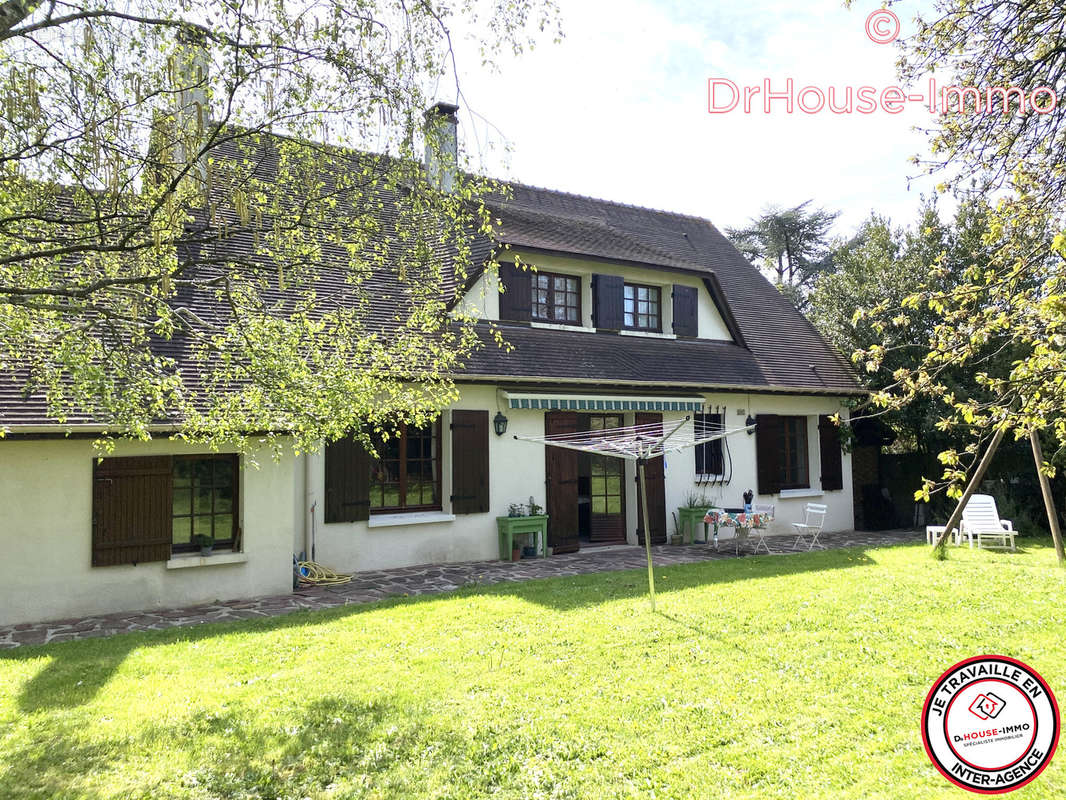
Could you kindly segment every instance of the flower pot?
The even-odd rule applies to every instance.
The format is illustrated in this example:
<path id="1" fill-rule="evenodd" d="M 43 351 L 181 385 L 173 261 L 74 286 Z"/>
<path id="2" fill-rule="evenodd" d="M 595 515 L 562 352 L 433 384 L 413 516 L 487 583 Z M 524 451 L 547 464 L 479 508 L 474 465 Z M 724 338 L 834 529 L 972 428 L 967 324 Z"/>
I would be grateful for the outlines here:
<path id="1" fill-rule="evenodd" d="M 213 545 L 205 545 L 200 547 L 200 553 L 202 557 L 206 557 L 211 555 L 213 551 Z"/>
<path id="2" fill-rule="evenodd" d="M 522 551 L 520 547 L 516 546 L 512 548 L 512 562 L 516 562 L 521 559 Z"/>
<path id="3" fill-rule="evenodd" d="M 673 534 L 670 538 L 670 543 L 675 546 L 683 544 L 683 536 L 679 534 Z"/>
<path id="4" fill-rule="evenodd" d="M 522 558 L 535 558 L 537 555 L 537 548 L 534 546 L 524 546 L 522 549 Z"/>

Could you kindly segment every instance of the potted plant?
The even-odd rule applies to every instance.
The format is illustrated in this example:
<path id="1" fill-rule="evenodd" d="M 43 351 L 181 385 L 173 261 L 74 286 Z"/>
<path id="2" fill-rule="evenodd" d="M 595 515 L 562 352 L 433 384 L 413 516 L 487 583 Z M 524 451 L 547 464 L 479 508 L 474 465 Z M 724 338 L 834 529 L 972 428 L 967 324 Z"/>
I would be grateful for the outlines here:
<path id="1" fill-rule="evenodd" d="M 513 503 L 508 506 L 508 518 L 515 518 L 525 516 L 525 507 L 521 504 Z"/>
<path id="2" fill-rule="evenodd" d="M 200 552 L 201 556 L 210 556 L 212 553 L 214 540 L 214 536 L 203 534 L 198 534 L 193 537 L 194 542 L 200 546 Z"/>

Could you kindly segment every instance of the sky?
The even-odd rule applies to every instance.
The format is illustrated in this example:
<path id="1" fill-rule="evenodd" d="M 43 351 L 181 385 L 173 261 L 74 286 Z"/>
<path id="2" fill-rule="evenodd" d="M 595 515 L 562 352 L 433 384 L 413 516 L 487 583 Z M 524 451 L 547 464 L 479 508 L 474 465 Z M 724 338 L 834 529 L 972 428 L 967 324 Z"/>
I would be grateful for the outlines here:
<path id="1" fill-rule="evenodd" d="M 792 77 L 795 86 L 835 87 L 839 107 L 847 87 L 873 86 L 878 92 L 895 84 L 896 45 L 875 43 L 866 35 L 866 18 L 882 4 L 858 0 L 847 10 L 841 0 L 729 0 L 560 0 L 564 42 L 542 41 L 531 53 L 501 59 L 497 75 L 483 71 L 475 53 L 460 41 L 457 51 L 463 110 L 460 118 L 462 147 L 478 171 L 539 186 L 706 217 L 720 227 L 740 226 L 771 204 L 789 207 L 812 199 L 813 205 L 842 212 L 834 233 L 846 235 L 874 210 L 901 224 L 914 220 L 922 194 L 933 194 L 933 181 L 919 172 L 907 159 L 925 151 L 925 135 L 913 129 L 933 121 L 927 107 L 913 102 L 897 115 L 879 108 L 873 114 L 787 113 L 780 101 L 765 115 L 757 97 L 750 115 L 739 105 L 730 113 L 708 114 L 708 79 L 729 79 L 740 88 L 770 79 L 776 92 Z M 894 7 L 905 37 L 912 28 L 917 3 L 905 0 Z M 455 101 L 455 86 L 443 83 L 439 99 Z"/>

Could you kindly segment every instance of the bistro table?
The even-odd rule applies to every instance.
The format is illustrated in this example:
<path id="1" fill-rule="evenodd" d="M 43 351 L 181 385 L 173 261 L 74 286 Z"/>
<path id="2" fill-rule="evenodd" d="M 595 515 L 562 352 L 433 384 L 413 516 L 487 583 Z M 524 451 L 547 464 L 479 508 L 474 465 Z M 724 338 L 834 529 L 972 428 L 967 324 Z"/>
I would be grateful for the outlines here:
<path id="1" fill-rule="evenodd" d="M 707 525 L 713 525 L 713 541 L 715 550 L 718 550 L 718 535 L 720 527 L 728 527 L 750 529 L 763 529 L 774 519 L 773 514 L 764 512 L 747 512 L 743 509 L 736 509 L 710 508 L 704 517 L 705 531 Z"/>

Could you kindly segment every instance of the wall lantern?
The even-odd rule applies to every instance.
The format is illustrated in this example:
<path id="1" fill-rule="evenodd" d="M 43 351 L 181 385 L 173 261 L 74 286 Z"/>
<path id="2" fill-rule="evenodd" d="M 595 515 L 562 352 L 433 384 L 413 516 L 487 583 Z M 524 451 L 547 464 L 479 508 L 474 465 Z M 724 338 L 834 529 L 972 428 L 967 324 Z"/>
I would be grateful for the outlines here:
<path id="1" fill-rule="evenodd" d="M 745 425 L 750 428 L 756 425 L 757 421 L 755 417 L 754 417 L 749 414 L 746 418 Z M 753 435 L 755 430 L 747 430 L 748 435 Z"/>
<path id="2" fill-rule="evenodd" d="M 508 418 L 502 414 L 499 410 L 493 419 L 494 429 L 497 436 L 501 436 L 505 434 L 508 426 Z"/>

